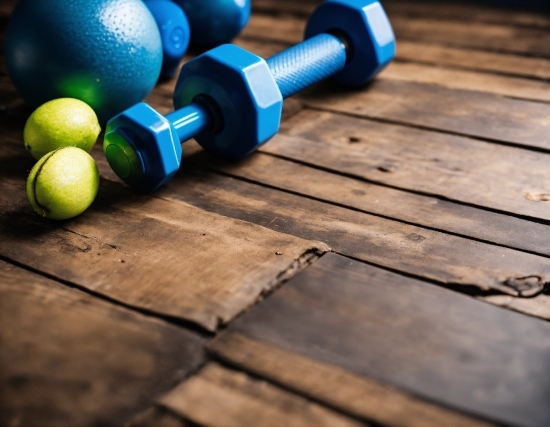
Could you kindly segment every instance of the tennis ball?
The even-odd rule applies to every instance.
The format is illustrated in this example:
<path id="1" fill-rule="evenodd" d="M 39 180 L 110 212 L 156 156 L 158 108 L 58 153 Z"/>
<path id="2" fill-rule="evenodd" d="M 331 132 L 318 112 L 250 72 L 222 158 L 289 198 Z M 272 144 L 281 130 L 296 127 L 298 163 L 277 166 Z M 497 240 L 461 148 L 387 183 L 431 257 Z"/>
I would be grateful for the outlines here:
<path id="1" fill-rule="evenodd" d="M 26 189 L 28 198 L 34 210 L 40 215 L 50 219 L 61 220 L 71 218 L 83 212 L 89 207 L 96 197 L 99 185 L 99 174 L 97 166 L 93 158 L 82 149 L 74 147 L 63 147 L 47 154 L 38 161 L 32 169 L 28 177 Z"/>
<path id="2" fill-rule="evenodd" d="M 97 117 L 92 108 L 80 100 L 69 98 L 62 98 L 47 102 L 33 112 L 26 123 L 23 136 L 25 147 L 37 160 L 46 154 L 61 147 L 74 146 L 90 152 L 94 145 L 101 130 Z"/>

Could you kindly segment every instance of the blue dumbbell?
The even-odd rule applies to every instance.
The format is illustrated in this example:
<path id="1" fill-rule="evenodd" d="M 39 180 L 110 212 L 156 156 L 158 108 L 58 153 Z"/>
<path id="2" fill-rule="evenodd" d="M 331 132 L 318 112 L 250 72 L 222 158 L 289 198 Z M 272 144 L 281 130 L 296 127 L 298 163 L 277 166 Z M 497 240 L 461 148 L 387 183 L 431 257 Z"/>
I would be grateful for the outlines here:
<path id="1" fill-rule="evenodd" d="M 391 61 L 395 54 L 395 38 L 389 21 L 378 0 L 328 0 L 320 5 L 313 13 L 306 28 L 305 41 L 266 60 L 234 45 L 222 45 L 201 55 L 183 66 L 177 82 L 173 98 L 176 110 L 164 117 L 145 103 L 138 104 L 111 119 L 107 125 L 103 148 L 110 165 L 118 176 L 130 185 L 143 191 L 153 191 L 168 181 L 180 167 L 182 152 L 181 143 L 193 137 L 207 150 L 227 158 L 241 158 L 255 150 L 278 132 L 281 116 L 283 99 L 288 97 L 313 84 L 329 77 L 340 84 L 353 87 L 361 86 L 371 79 Z"/>
<path id="2" fill-rule="evenodd" d="M 156 22 L 161 36 L 163 51 L 163 58 L 162 67 L 160 75 L 161 78 L 169 78 L 173 76 L 180 61 L 186 53 L 189 44 L 190 36 L 190 26 L 187 17 L 181 8 L 170 0 L 145 0 L 146 5 Z"/>

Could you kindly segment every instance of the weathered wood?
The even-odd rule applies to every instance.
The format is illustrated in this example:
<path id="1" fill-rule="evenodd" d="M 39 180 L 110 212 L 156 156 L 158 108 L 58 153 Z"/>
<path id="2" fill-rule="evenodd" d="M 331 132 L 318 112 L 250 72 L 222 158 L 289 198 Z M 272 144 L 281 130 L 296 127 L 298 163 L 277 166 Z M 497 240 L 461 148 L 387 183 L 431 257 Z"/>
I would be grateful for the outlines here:
<path id="1" fill-rule="evenodd" d="M 550 17 L 546 14 L 528 11 L 519 9 L 513 10 L 504 8 L 483 6 L 479 1 L 478 4 L 472 4 L 447 1 L 417 1 L 387 0 L 383 2 L 383 6 L 390 17 L 399 16 L 403 16 L 412 18 L 445 19 L 457 21 L 464 21 L 467 23 L 477 22 L 482 23 L 492 23 L 502 25 L 514 25 L 532 27 L 539 27 L 547 30 L 550 26 Z"/>
<path id="2" fill-rule="evenodd" d="M 480 299 L 499 306 L 510 309 L 544 319 L 550 320 L 550 295 L 547 293 L 542 293 L 533 298 L 523 299 L 525 298 L 519 298 L 507 295 L 493 295 L 482 297 Z"/>
<path id="3" fill-rule="evenodd" d="M 249 372 L 268 379 L 285 387 L 339 409 L 356 417 L 397 427 L 437 427 L 441 426 L 452 427 L 487 427 L 492 424 L 481 421 L 439 406 L 369 377 L 361 376 L 330 363 L 325 363 L 285 350 L 281 348 L 236 332 L 225 332 L 208 345 L 208 350 L 213 356 Z"/>
<path id="4" fill-rule="evenodd" d="M 306 104 L 317 108 L 345 113 L 368 118 L 372 118 L 486 139 L 517 145 L 550 150 L 550 105 L 546 104 L 506 98 L 494 94 L 452 89 L 426 84 L 382 79 L 378 79 L 362 90 L 345 91 L 328 83 L 317 86 L 301 97 Z"/>
<path id="5" fill-rule="evenodd" d="M 197 374 L 182 383 L 159 400 L 160 404 L 198 424 L 213 427 L 251 427 L 258 426 L 273 427 L 286 426 L 291 427 L 312 426 L 357 427 L 364 424 L 346 417 L 264 381 L 252 378 L 244 373 L 224 368 L 215 363 L 210 363 Z"/>
<path id="6" fill-rule="evenodd" d="M 196 334 L 106 302 L 4 262 L 0 261 L 0 405 L 0 426 L 44 426 L 48 425 L 83 426 L 119 426 L 134 414 L 151 405 L 154 399 L 196 368 L 202 362 L 204 339 Z"/>
<path id="7" fill-rule="evenodd" d="M 525 27 L 518 27 L 495 24 L 472 22 L 461 22 L 452 20 L 400 17 L 402 16 L 392 16 L 391 22 L 396 35 L 397 39 L 417 40 L 426 42 L 485 50 L 533 55 L 550 58 L 550 33 L 547 28 Z"/>
<path id="8" fill-rule="evenodd" d="M 379 79 L 390 79 L 439 85 L 451 89 L 471 90 L 496 94 L 514 98 L 537 101 L 550 102 L 550 83 L 530 80 L 522 78 L 495 75 L 473 71 L 456 70 L 428 65 L 411 63 L 393 62 L 380 74 Z"/>
<path id="9" fill-rule="evenodd" d="M 550 409 L 547 396 L 550 392 L 549 362 L 550 358 L 550 324 L 496 307 L 431 285 L 384 271 L 337 255 L 327 254 L 263 302 L 232 323 L 225 334 L 239 333 L 254 342 L 265 343 L 292 354 L 351 372 L 361 378 L 372 378 L 449 407 L 506 425 L 541 427 L 550 424 Z M 281 361 L 270 368 L 262 351 L 245 343 L 240 343 L 249 353 L 237 357 L 235 363 L 244 368 L 248 367 L 247 359 L 264 359 L 263 367 L 271 378 L 286 385 L 285 379 L 294 364 L 279 353 Z M 327 403 L 339 404 L 315 387 L 304 387 L 301 391 Z M 222 341 L 213 348 L 230 362 L 235 353 L 230 347 L 226 353 Z M 328 375 L 323 378 L 336 394 L 337 384 L 331 384 Z M 288 386 L 293 388 L 302 381 L 297 379 Z M 367 406 L 367 399 L 360 399 Z"/>
<path id="10" fill-rule="evenodd" d="M 225 177 L 208 174 L 187 174 L 181 173 L 156 195 L 171 200 L 182 200 L 206 210 L 252 222 L 273 229 L 305 238 L 317 239 L 327 242 L 335 251 L 376 264 L 448 285 L 473 286 L 479 290 L 494 290 L 512 295 L 533 295 L 541 292 L 544 284 L 550 277 L 550 262 L 545 258 L 501 247 L 495 246 L 403 223 L 309 199 Z"/>
<path id="11" fill-rule="evenodd" d="M 477 239 L 550 257 L 550 230 L 547 225 L 448 201 L 370 183 L 338 174 L 339 169 L 335 168 L 333 173 L 281 158 L 258 153 L 240 162 L 226 161 L 209 156 L 198 154 L 200 150 L 194 145 L 187 149 L 190 160 L 229 175 L 283 190 L 384 217 Z M 307 150 L 307 144 L 295 137 L 276 137 L 272 143 L 278 143 L 282 138 L 287 143 L 299 146 Z M 471 192 L 479 188 L 471 182 Z M 327 158 L 340 158 L 335 156 L 325 154 Z M 346 172 L 344 167 L 339 171 Z M 316 149 L 320 148 L 316 142 Z"/>
<path id="12" fill-rule="evenodd" d="M 506 74 L 541 79 L 550 80 L 550 59 L 527 57 L 509 54 L 473 50 L 404 40 L 399 40 L 398 45 L 396 59 L 415 62 L 458 67 L 462 68 L 502 74 Z"/>
<path id="13" fill-rule="evenodd" d="M 494 7 L 487 7 L 479 4 L 473 5 L 469 4 L 463 5 L 455 2 L 427 1 L 414 1 L 384 0 L 383 5 L 391 20 L 394 16 L 403 16 L 415 18 L 421 17 L 433 19 L 447 19 L 472 22 L 494 23 L 504 25 L 516 25 L 546 28 L 550 27 L 550 17 L 546 14 L 532 12 L 521 10 L 511 10 Z M 309 16 L 320 1 L 267 0 L 255 0 L 252 6 L 254 12 L 262 12 L 276 14 L 291 13 L 303 18 Z"/>
<path id="14" fill-rule="evenodd" d="M 346 174 L 404 189 L 441 196 L 450 199 L 531 217 L 550 220 L 550 212 L 547 205 L 550 198 L 550 172 L 547 167 L 550 155 L 512 147 L 507 147 L 457 136 L 342 116 L 326 112 L 304 110 L 293 118 L 286 120 L 282 125 L 282 133 L 262 147 L 263 151 L 327 169 L 333 172 Z"/>
<path id="15" fill-rule="evenodd" d="M 472 48 L 482 50 L 533 55 L 550 58 L 550 33 L 547 28 L 525 27 L 518 27 L 475 22 L 463 22 L 451 20 L 437 19 L 413 18 L 392 15 L 390 20 L 397 39 L 440 44 L 457 47 Z M 306 21 L 305 17 L 284 16 L 284 20 L 270 14 L 254 13 L 251 18 L 247 27 L 243 32 L 244 36 L 263 40 L 276 40 L 291 43 L 296 43 L 302 40 Z M 264 31 L 267 27 L 271 31 Z"/>
<path id="16" fill-rule="evenodd" d="M 126 425 L 126 427 L 196 427 L 182 418 L 163 408 L 156 406 L 154 406 L 134 418 L 131 422 Z"/>
<path id="17" fill-rule="evenodd" d="M 256 301 L 258 297 L 292 274 L 317 252 L 327 250 L 325 245 L 274 232 L 255 225 L 206 212 L 184 203 L 175 203 L 135 193 L 116 183 L 103 180 L 97 200 L 85 214 L 71 220 L 59 222 L 45 220 L 32 211 L 25 194 L 25 177 L 34 163 L 19 140 L 20 127 L 3 122 L 3 142 L 0 148 L 0 254 L 8 258 L 124 303 L 166 316 L 171 316 L 194 322 L 209 330 L 215 330 L 218 324 L 227 322 Z M 101 169 L 109 169 L 98 146 Z"/>

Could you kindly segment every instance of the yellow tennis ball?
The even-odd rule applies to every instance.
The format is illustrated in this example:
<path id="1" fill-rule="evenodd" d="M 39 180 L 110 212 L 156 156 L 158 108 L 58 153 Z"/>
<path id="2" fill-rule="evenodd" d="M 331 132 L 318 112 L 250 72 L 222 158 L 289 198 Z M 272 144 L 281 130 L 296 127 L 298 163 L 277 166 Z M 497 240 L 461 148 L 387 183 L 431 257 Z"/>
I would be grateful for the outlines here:
<path id="1" fill-rule="evenodd" d="M 99 185 L 99 171 L 93 158 L 82 149 L 74 147 L 64 147 L 49 153 L 41 158 L 32 169 L 29 175 L 26 188 L 28 198 L 34 210 L 40 215 L 50 219 L 61 220 L 71 218 L 85 211 L 92 203 L 96 197 Z"/>
<path id="2" fill-rule="evenodd" d="M 69 98 L 61 98 L 47 102 L 36 109 L 29 118 L 25 126 L 23 136 L 25 147 L 37 160 L 46 154 L 60 147 L 74 146 L 90 152 L 94 145 L 101 130 L 97 117 L 93 109 L 80 100 Z"/>

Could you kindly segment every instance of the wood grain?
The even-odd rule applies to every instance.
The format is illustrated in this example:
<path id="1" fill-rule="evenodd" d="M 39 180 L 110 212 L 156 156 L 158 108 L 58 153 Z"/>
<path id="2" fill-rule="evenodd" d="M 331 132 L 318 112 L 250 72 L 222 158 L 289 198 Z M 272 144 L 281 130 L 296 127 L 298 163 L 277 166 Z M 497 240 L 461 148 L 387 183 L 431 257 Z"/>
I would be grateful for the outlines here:
<path id="1" fill-rule="evenodd" d="M 393 62 L 379 75 L 379 79 L 389 79 L 437 85 L 451 89 L 470 90 L 495 94 L 515 98 L 550 103 L 550 83 L 521 78 L 495 75 L 473 71 L 457 70 L 444 67 L 411 63 Z"/>
<path id="2" fill-rule="evenodd" d="M 525 27 L 518 27 L 496 24 L 473 22 L 461 22 L 449 19 L 426 19 L 425 17 L 413 18 L 397 16 L 392 16 L 391 22 L 397 39 L 416 40 L 433 43 L 492 51 L 516 53 L 550 58 L 550 33 L 547 28 Z"/>
<path id="3" fill-rule="evenodd" d="M 550 15 L 533 11 L 523 10 L 518 8 L 513 10 L 507 9 L 503 7 L 496 7 L 484 6 L 482 1 L 475 4 L 461 3 L 449 1 L 429 1 L 385 0 L 383 5 L 390 18 L 397 16 L 401 16 L 413 18 L 446 19 L 457 21 L 486 23 L 493 23 L 508 26 L 515 26 L 538 27 L 545 29 L 550 28 Z"/>
<path id="4" fill-rule="evenodd" d="M 491 245 L 395 221 L 310 199 L 226 177 L 209 174 L 180 173 L 171 183 L 159 192 L 158 196 L 172 200 L 182 200 L 206 210 L 252 222 L 276 230 L 304 238 L 326 241 L 335 251 L 388 268 L 448 285 L 473 287 L 471 291 L 490 290 L 514 295 L 531 296 L 540 293 L 550 277 L 550 262 L 545 258 L 501 247 Z"/>
<path id="5" fill-rule="evenodd" d="M 189 159 L 205 167 L 214 169 L 225 174 L 319 200 L 388 218 L 477 239 L 550 257 L 550 231 L 547 225 L 444 200 L 437 198 L 409 192 L 342 175 L 339 173 L 354 173 L 345 165 L 337 169 L 338 161 L 332 162 L 331 171 L 314 168 L 278 157 L 270 156 L 260 152 L 240 162 L 226 161 L 201 154 L 199 148 L 193 156 L 194 145 L 188 149 Z M 295 137 L 277 136 L 270 144 L 280 144 L 281 139 L 286 144 L 301 147 L 305 155 L 299 159 L 305 163 L 310 142 Z M 348 159 L 346 153 L 341 157 L 327 150 L 324 155 L 328 159 Z M 315 149 L 323 156 L 322 144 L 314 143 Z M 486 180 L 500 181 L 500 177 L 487 176 Z M 472 181 L 471 192 L 479 188 Z M 369 164 L 363 164 L 363 170 L 371 169 Z M 316 156 L 312 155 L 310 161 L 314 163 Z M 356 161 L 360 161 L 361 156 L 356 156 Z"/>
<path id="6" fill-rule="evenodd" d="M 0 425 L 9 426 L 119 426 L 137 412 L 151 405 L 153 400 L 197 367 L 202 362 L 204 339 L 194 333 L 97 299 L 74 289 L 0 261 L 0 386 Z"/>
<path id="7" fill-rule="evenodd" d="M 381 79 L 377 79 L 363 90 L 346 91 L 327 83 L 307 92 L 302 98 L 306 104 L 317 108 L 359 116 L 426 128 L 517 145 L 546 150 L 550 150 L 550 105 L 508 98 L 493 94 L 444 88 L 436 85 Z"/>
<path id="8" fill-rule="evenodd" d="M 536 218 L 550 219 L 545 195 L 550 193 L 550 175 L 546 166 L 550 158 L 548 154 L 534 152 L 512 147 L 506 147 L 462 137 L 342 116 L 325 112 L 303 111 L 296 117 L 287 121 L 283 126 L 284 137 L 280 135 L 262 147 L 262 151 L 293 159 L 333 171 L 404 189 L 442 196 L 448 199 Z"/>
<path id="9" fill-rule="evenodd" d="M 254 379 L 244 373 L 225 368 L 215 363 L 210 363 L 197 374 L 182 383 L 159 400 L 160 404 L 198 424 L 211 427 L 253 427 L 257 426 L 274 427 L 284 426 L 293 427 L 312 426 L 357 427 L 364 424 L 341 415 L 262 380 Z"/>
<path id="10" fill-rule="evenodd" d="M 550 58 L 550 33 L 547 28 L 509 26 L 505 25 L 447 19 L 430 19 L 423 17 L 411 17 L 395 15 L 390 15 L 391 23 L 397 40 L 416 41 L 454 47 L 468 48 L 477 50 L 492 51 Z M 294 44 L 302 40 L 306 22 L 306 18 L 287 15 L 281 17 L 266 13 L 254 13 L 251 18 L 247 27 L 243 32 L 244 36 L 261 40 L 276 40 Z M 264 29 L 270 27 L 270 32 Z"/>
<path id="11" fill-rule="evenodd" d="M 326 112 L 303 110 L 299 114 L 283 123 L 281 134 L 262 147 L 262 151 L 326 169 L 334 173 L 341 173 L 403 189 L 441 196 L 447 199 L 485 207 L 524 216 L 549 220 L 550 212 L 547 205 L 550 198 L 550 172 L 546 166 L 550 160 L 550 155 L 512 147 L 507 147 L 467 138 L 367 120 L 360 120 Z"/>
<path id="12" fill-rule="evenodd" d="M 45 220 L 32 211 L 25 194 L 25 177 L 33 162 L 18 139 L 18 128 L 15 124 L 10 135 L 7 131 L 11 125 L 2 123 L 6 130 L 0 150 L 0 232 L 3 237 L 0 241 L 0 255 L 124 303 L 159 314 L 192 321 L 209 330 L 215 330 L 218 324 L 227 322 L 255 302 L 258 297 L 292 274 L 319 251 L 327 250 L 325 245 L 274 232 L 252 224 L 209 213 L 183 202 L 176 203 L 135 193 L 120 184 L 104 180 L 95 203 L 85 214 L 68 221 L 56 222 Z M 100 153 L 102 170 L 109 169 Z"/>
<path id="13" fill-rule="evenodd" d="M 396 59 L 404 61 L 441 65 L 501 74 L 505 74 L 546 80 L 550 80 L 550 60 L 542 58 L 528 57 L 516 55 L 473 50 L 413 41 L 399 40 L 398 45 Z"/>
<path id="14" fill-rule="evenodd" d="M 271 381 L 359 418 L 389 426 L 402 427 L 460 427 L 487 427 L 491 424 L 470 417 L 419 398 L 390 385 L 367 377 L 357 375 L 350 371 L 329 363 L 324 363 L 249 337 L 240 333 L 231 331 L 224 333 L 209 344 L 208 349 L 212 356 Z"/>
<path id="15" fill-rule="evenodd" d="M 548 292 L 544 292 L 536 296 L 537 297 L 527 299 L 519 298 L 507 295 L 492 295 L 479 298 L 493 304 L 537 317 L 548 320 L 550 320 L 550 296 Z"/>
<path id="16" fill-rule="evenodd" d="M 360 378 L 373 379 L 447 406 L 499 423 L 522 426 L 547 426 L 550 422 L 550 409 L 547 404 L 547 397 L 550 392 L 550 377 L 546 375 L 550 366 L 550 325 L 546 322 L 524 316 L 442 289 L 332 254 L 327 254 L 265 301 L 232 323 L 225 334 L 236 333 L 256 342 L 265 343 L 301 357 L 352 372 Z M 268 364 L 262 364 L 271 377 L 286 384 L 284 371 L 293 364 L 288 360 L 282 360 L 271 369 Z M 301 390 L 318 399 L 337 403 L 314 387 Z M 215 345 L 214 350 L 231 359 L 234 351 L 223 352 L 224 342 Z M 264 359 L 263 351 L 248 347 L 252 359 Z M 236 363 L 248 367 L 245 356 L 237 357 Z M 305 303 L 309 310 L 302 310 Z M 301 381 L 297 379 L 288 386 Z"/>
<path id="17" fill-rule="evenodd" d="M 153 406 L 137 416 L 124 427 L 196 427 L 179 416 L 161 407 Z"/>
<path id="18" fill-rule="evenodd" d="M 532 12 L 524 10 L 511 10 L 494 7 L 488 7 L 478 3 L 474 7 L 470 4 L 462 4 L 446 1 L 418 1 L 384 0 L 383 5 L 391 20 L 394 16 L 401 16 L 414 18 L 423 17 L 433 19 L 448 19 L 460 21 L 473 22 L 495 23 L 503 25 L 513 25 L 546 28 L 550 27 L 550 18 L 547 14 Z M 291 0 L 256 0 L 253 4 L 253 11 L 270 13 L 272 14 L 291 13 L 306 19 L 321 1 L 302 1 L 298 2 Z"/>

